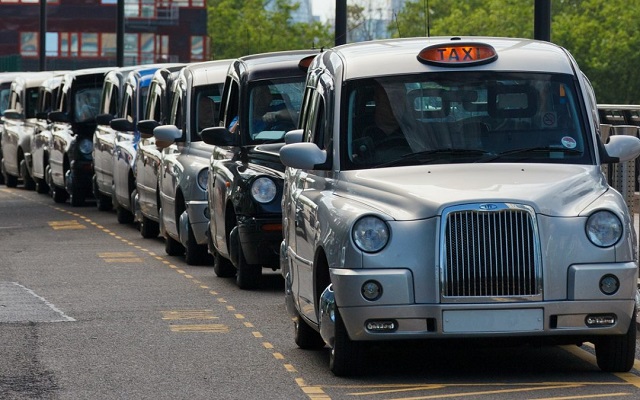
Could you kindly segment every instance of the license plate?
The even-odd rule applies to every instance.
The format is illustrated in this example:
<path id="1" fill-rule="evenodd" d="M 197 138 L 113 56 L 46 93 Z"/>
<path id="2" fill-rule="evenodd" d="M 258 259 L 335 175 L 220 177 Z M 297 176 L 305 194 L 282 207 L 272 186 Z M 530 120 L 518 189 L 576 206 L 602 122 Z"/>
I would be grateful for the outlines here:
<path id="1" fill-rule="evenodd" d="M 517 310 L 448 310 L 443 312 L 443 331 L 446 333 L 478 333 L 487 332 L 491 333 L 508 332 L 524 332 L 539 331 L 543 330 L 544 313 L 542 309 L 521 309 Z"/>

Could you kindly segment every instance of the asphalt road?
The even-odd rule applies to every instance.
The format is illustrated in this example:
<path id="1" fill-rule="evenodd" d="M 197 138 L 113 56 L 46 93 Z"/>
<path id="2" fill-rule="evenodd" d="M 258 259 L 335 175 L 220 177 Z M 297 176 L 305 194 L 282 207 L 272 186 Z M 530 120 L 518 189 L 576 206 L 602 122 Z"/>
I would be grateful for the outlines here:
<path id="1" fill-rule="evenodd" d="M 608 374 L 597 369 L 591 346 L 545 347 L 515 347 L 457 343 L 450 346 L 407 343 L 377 346 L 367 355 L 365 375 L 353 379 L 335 378 L 328 370 L 328 351 L 302 351 L 293 342 L 293 328 L 284 306 L 282 280 L 278 272 L 268 272 L 259 291 L 240 291 L 230 279 L 217 278 L 210 266 L 189 266 L 180 258 L 165 255 L 163 239 L 143 239 L 133 225 L 118 225 L 114 212 L 99 212 L 93 204 L 80 208 L 54 203 L 48 196 L 0 185 L 0 399 L 413 399 L 452 398 L 477 399 L 640 398 L 640 360 L 630 374 Z"/>

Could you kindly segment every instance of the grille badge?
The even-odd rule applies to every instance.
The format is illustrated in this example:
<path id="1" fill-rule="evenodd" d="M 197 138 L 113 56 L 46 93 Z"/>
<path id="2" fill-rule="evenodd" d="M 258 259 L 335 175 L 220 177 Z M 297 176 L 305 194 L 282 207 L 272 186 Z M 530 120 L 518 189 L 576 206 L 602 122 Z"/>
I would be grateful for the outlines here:
<path id="1" fill-rule="evenodd" d="M 486 204 L 482 204 L 478 207 L 480 210 L 487 211 L 495 210 L 499 207 L 495 204 L 489 203 L 484 203 Z"/>

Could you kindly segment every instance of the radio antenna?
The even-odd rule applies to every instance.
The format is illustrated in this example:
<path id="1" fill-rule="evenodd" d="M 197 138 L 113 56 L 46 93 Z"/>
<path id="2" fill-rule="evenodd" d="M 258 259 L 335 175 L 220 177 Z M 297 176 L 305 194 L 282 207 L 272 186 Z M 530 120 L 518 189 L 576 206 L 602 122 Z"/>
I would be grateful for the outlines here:
<path id="1" fill-rule="evenodd" d="M 424 13 L 425 11 L 426 35 L 428 37 L 430 37 L 430 25 L 429 0 L 425 0 L 423 4 L 424 4 L 425 8 Z"/>

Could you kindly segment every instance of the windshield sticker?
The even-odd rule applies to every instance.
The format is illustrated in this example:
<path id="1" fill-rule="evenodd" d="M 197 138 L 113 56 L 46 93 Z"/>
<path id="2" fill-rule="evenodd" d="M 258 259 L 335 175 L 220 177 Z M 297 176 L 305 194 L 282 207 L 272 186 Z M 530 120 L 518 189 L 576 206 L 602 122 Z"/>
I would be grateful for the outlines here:
<path id="1" fill-rule="evenodd" d="M 576 148 L 577 144 L 575 139 L 571 137 L 567 136 L 564 136 L 561 140 L 562 145 L 566 148 L 571 149 L 572 149 Z"/>
<path id="2" fill-rule="evenodd" d="M 555 112 L 547 112 L 543 114 L 542 121 L 545 128 L 557 128 L 557 117 Z"/>

